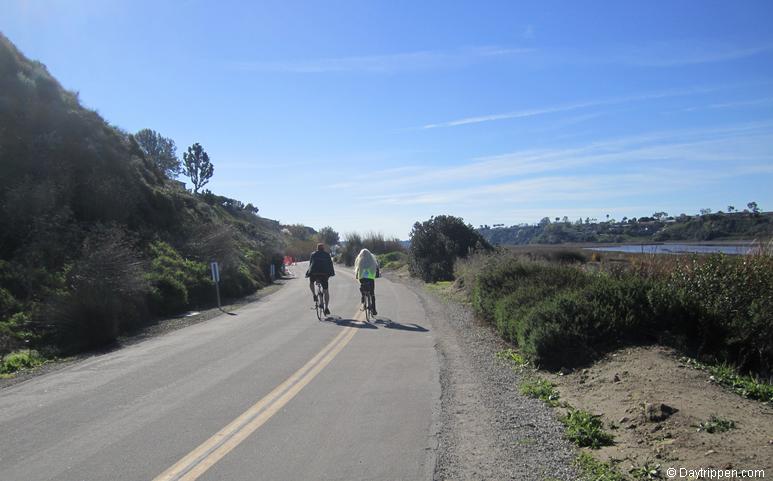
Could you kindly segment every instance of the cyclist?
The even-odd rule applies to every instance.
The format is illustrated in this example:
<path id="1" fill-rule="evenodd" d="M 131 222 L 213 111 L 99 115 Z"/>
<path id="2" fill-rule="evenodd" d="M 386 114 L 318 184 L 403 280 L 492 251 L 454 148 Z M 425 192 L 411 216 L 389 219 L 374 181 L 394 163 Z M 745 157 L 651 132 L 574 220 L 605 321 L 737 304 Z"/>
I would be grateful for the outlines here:
<path id="1" fill-rule="evenodd" d="M 362 249 L 355 260 L 355 276 L 360 282 L 361 302 L 364 303 L 366 295 L 369 295 L 371 300 L 371 311 L 373 315 L 377 315 L 375 295 L 375 279 L 380 276 L 378 261 L 374 255 L 367 249 Z"/>
<path id="2" fill-rule="evenodd" d="M 314 287 L 315 282 L 320 282 L 324 292 L 324 314 L 329 316 L 329 301 L 330 297 L 328 287 L 329 289 L 328 279 L 335 275 L 334 268 L 331 256 L 325 251 L 325 247 L 322 242 L 317 245 L 317 250 L 310 255 L 310 263 L 306 275 L 310 280 L 310 289 L 312 293 L 315 304 L 318 300 Z"/>

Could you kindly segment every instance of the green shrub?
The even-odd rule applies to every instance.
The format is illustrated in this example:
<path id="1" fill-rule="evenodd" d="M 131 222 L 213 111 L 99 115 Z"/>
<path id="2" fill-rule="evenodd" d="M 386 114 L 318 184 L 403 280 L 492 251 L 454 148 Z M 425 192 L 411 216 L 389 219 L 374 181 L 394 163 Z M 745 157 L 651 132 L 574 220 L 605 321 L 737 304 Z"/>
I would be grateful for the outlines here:
<path id="1" fill-rule="evenodd" d="M 489 321 L 493 321 L 496 303 L 500 298 L 523 287 L 531 286 L 548 291 L 557 292 L 564 289 L 583 286 L 588 282 L 589 276 L 578 269 L 526 261 L 512 257 L 503 259 L 493 258 L 483 266 L 486 271 L 477 276 L 472 294 L 472 304 L 477 314 Z"/>
<path id="2" fill-rule="evenodd" d="M 592 307 L 574 292 L 565 292 L 541 302 L 532 309 L 510 329 L 514 330 L 518 345 L 527 357 L 540 366 L 550 369 L 576 365 L 586 362 L 596 355 L 592 347 L 593 325 Z"/>
<path id="3" fill-rule="evenodd" d="M 224 269 L 221 277 L 220 288 L 222 296 L 235 298 L 244 295 L 252 293 L 258 289 L 259 285 L 258 281 L 254 278 L 250 270 L 246 265 L 243 264 L 235 268 L 231 267 Z"/>
<path id="4" fill-rule="evenodd" d="M 202 262 L 185 259 L 170 245 L 162 241 L 154 241 L 149 247 L 151 259 L 149 272 L 147 277 L 151 284 L 150 299 L 150 307 L 154 313 L 166 315 L 182 311 L 190 305 L 201 305 L 211 301 L 214 297 L 214 287 L 211 280 L 208 265 Z"/>
<path id="5" fill-rule="evenodd" d="M 412 274 L 427 282 L 435 282 L 441 280 L 453 280 L 453 268 L 456 260 L 467 257 L 475 252 L 491 250 L 491 246 L 471 225 L 467 224 L 460 218 L 452 216 L 442 215 L 432 218 L 422 223 L 416 221 L 410 235 L 410 267 Z"/>
<path id="6" fill-rule="evenodd" d="M 4 319 L 8 317 L 21 309 L 21 305 L 7 289 L 0 287 L 0 320 Z"/>
<path id="7" fill-rule="evenodd" d="M 621 266 L 609 272 L 590 273 L 571 265 L 548 264 L 504 254 L 479 256 L 459 263 L 457 285 L 468 290 L 475 314 L 493 324 L 504 338 L 517 344 L 528 359 L 548 368 L 567 367 L 591 360 L 599 354 L 626 344 L 664 342 L 694 353 L 705 359 L 735 363 L 743 372 L 757 372 L 768 376 L 773 370 L 773 257 L 765 254 L 750 256 L 713 256 L 659 259 L 646 266 L 641 262 Z M 758 388 L 752 382 L 740 388 L 754 393 Z M 763 392 L 752 396 L 766 396 Z"/>
<path id="8" fill-rule="evenodd" d="M 561 422 L 566 426 L 566 435 L 569 440 L 581 447 L 589 447 L 593 449 L 598 449 L 603 446 L 608 446 L 613 444 L 613 436 L 603 430 L 603 424 L 598 416 L 593 415 L 586 411 L 571 409 L 565 416 L 561 418 Z"/>
<path id="9" fill-rule="evenodd" d="M 38 366 L 44 363 L 45 359 L 35 350 L 21 350 L 9 354 L 0 360 L 0 375 L 5 374 L 11 374 L 23 369 L 30 369 Z"/>
<path id="10" fill-rule="evenodd" d="M 188 303 L 188 292 L 183 282 L 168 273 L 157 274 L 152 277 L 153 283 L 150 293 L 151 311 L 161 314 L 172 314 L 181 311 L 187 307 Z"/>
<path id="11" fill-rule="evenodd" d="M 404 252 L 400 251 L 387 252 L 389 253 L 377 255 L 377 259 L 382 270 L 383 269 L 398 269 L 408 264 L 408 254 Z"/>
<path id="12" fill-rule="evenodd" d="M 690 324 L 697 337 L 699 355 L 710 353 L 719 358 L 736 363 L 744 370 L 767 372 L 773 371 L 773 255 L 731 256 L 718 254 L 704 257 L 693 256 L 688 260 L 678 264 L 667 281 L 668 288 L 688 306 L 692 314 Z"/>
<path id="13" fill-rule="evenodd" d="M 498 332 L 506 339 L 514 343 L 518 344 L 518 329 L 522 324 L 524 318 L 534 306 L 553 296 L 556 292 L 556 288 L 550 286 L 538 285 L 526 285 L 517 288 L 515 291 L 503 297 L 496 301 L 494 311 L 494 322 Z"/>

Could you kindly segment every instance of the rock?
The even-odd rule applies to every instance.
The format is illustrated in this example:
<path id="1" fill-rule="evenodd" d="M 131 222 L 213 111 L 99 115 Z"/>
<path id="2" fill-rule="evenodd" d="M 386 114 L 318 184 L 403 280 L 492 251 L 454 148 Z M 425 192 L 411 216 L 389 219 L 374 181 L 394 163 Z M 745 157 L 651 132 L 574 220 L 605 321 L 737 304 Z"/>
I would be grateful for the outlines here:
<path id="1" fill-rule="evenodd" d="M 625 417 L 620 418 L 618 422 L 619 424 L 623 424 L 629 421 L 629 418 L 627 416 L 623 416 Z"/>
<path id="2" fill-rule="evenodd" d="M 658 422 L 663 421 L 678 411 L 677 409 L 662 403 L 644 403 L 644 415 L 646 420 L 652 422 Z"/>
<path id="3" fill-rule="evenodd" d="M 613 382 L 617 383 L 621 382 L 620 376 L 616 373 L 615 374 L 613 378 Z"/>
<path id="4" fill-rule="evenodd" d="M 703 454 L 706 456 L 708 456 L 715 453 L 716 451 L 712 449 L 707 451 Z"/>

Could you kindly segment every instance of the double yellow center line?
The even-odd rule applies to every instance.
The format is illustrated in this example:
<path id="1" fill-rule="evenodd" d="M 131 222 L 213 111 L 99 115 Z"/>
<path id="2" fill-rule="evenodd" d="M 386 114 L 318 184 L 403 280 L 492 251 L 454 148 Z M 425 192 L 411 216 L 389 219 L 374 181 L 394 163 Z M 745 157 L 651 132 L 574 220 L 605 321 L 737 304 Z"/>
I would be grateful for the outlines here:
<path id="1" fill-rule="evenodd" d="M 357 332 L 357 328 L 345 327 L 331 342 L 301 368 L 233 421 L 158 476 L 152 481 L 191 481 L 195 480 L 247 438 L 283 407 L 321 372 L 349 342 Z"/>

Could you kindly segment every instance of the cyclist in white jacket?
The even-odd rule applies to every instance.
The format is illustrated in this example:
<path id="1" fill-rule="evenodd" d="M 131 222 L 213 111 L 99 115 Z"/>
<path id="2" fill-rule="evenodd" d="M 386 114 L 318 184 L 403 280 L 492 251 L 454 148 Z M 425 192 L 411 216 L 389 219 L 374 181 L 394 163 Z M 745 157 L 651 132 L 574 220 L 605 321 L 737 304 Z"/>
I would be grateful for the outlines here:
<path id="1" fill-rule="evenodd" d="M 372 314 L 377 316 L 375 296 L 375 279 L 380 276 L 378 261 L 374 255 L 367 249 L 362 249 L 356 258 L 354 266 L 355 270 L 355 276 L 360 282 L 361 300 L 364 304 L 365 296 L 369 294 L 371 301 Z"/>

